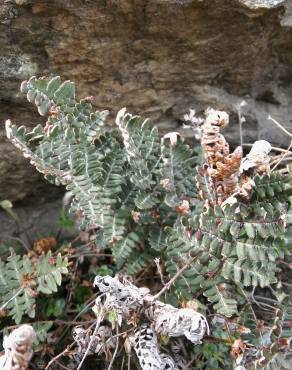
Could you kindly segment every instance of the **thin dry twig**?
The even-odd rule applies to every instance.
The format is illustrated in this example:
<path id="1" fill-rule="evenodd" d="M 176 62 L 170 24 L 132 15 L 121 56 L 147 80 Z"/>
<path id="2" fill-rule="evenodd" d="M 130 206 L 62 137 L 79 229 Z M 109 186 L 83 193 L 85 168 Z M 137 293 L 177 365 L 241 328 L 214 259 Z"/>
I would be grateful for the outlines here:
<path id="1" fill-rule="evenodd" d="M 271 165 L 275 165 L 279 160 L 280 159 L 281 159 L 283 155 L 279 155 L 281 154 L 275 156 L 271 159 L 270 164 Z M 292 153 L 287 153 L 287 156 L 284 156 L 282 160 L 283 161 L 288 162 L 286 161 L 291 161 L 292 159 Z"/>
<path id="2" fill-rule="evenodd" d="M 31 252 L 31 250 L 30 246 L 25 243 L 25 241 L 20 238 L 12 236 L 7 236 L 9 239 L 14 240 L 20 243 L 26 251 L 27 252 Z"/>
<path id="3" fill-rule="evenodd" d="M 56 363 L 62 368 L 66 370 L 72 370 L 66 366 L 59 361 L 60 360 L 55 360 Z"/>
<path id="4" fill-rule="evenodd" d="M 98 295 L 98 293 L 97 293 L 92 297 L 91 297 L 84 303 L 85 305 L 85 307 L 74 317 L 72 321 L 74 322 L 75 321 L 80 317 L 82 313 L 88 309 L 95 301 L 95 300 Z M 66 328 L 63 333 L 58 340 L 57 343 L 61 342 L 61 341 L 66 335 L 68 331 L 68 328 Z"/>
<path id="5" fill-rule="evenodd" d="M 69 326 L 82 325 L 80 324 L 84 325 L 91 324 L 96 321 L 95 319 L 86 321 L 68 321 L 56 319 L 54 322 L 54 324 L 58 325 L 62 326 L 61 325 Z"/>
<path id="6" fill-rule="evenodd" d="M 111 254 L 104 254 L 88 253 L 83 253 L 72 255 L 71 254 L 70 258 L 76 258 L 85 257 L 89 257 L 93 256 L 97 258 L 109 257 L 113 257 L 112 256 Z"/>
<path id="7" fill-rule="evenodd" d="M 95 337 L 97 332 L 104 317 L 101 313 L 97 318 L 95 328 L 90 340 L 87 348 L 76 370 L 80 370 L 90 350 Z"/>
<path id="8" fill-rule="evenodd" d="M 241 148 L 243 149 L 243 136 L 242 123 L 246 120 L 242 116 L 241 108 L 245 106 L 247 102 L 243 101 L 241 103 L 237 105 L 237 111 L 239 127 L 240 143 Z"/>
<path id="9" fill-rule="evenodd" d="M 168 290 L 169 290 L 179 276 L 182 275 L 185 270 L 195 261 L 196 261 L 202 252 L 198 252 L 198 254 L 194 257 L 188 260 L 183 267 L 179 270 L 177 272 L 173 277 L 172 279 L 168 281 L 162 289 L 155 295 L 153 297 L 154 300 L 157 299 Z"/>
<path id="10" fill-rule="evenodd" d="M 187 362 L 186 369 L 190 369 L 192 365 L 196 359 L 196 357 L 192 358 L 188 363 Z"/>
<path id="11" fill-rule="evenodd" d="M 128 365 L 128 370 L 130 370 L 131 364 L 131 354 L 128 354 L 128 360 L 127 367 Z"/>
<path id="12" fill-rule="evenodd" d="M 282 125 L 272 117 L 270 116 L 268 116 L 268 120 L 270 120 L 278 127 L 288 136 L 291 138 L 292 138 L 292 133 L 291 133 L 286 129 L 282 126 L 284 125 Z"/>
<path id="13" fill-rule="evenodd" d="M 73 342 L 68 346 L 60 353 L 52 359 L 50 361 L 45 368 L 45 370 L 48 370 L 55 361 L 56 361 L 68 352 L 72 348 L 75 343 L 75 341 Z"/>
<path id="14" fill-rule="evenodd" d="M 271 170 L 272 171 L 274 171 L 277 167 L 287 156 L 292 146 L 292 139 L 290 143 L 290 144 L 287 150 L 280 158 L 276 163 Z"/>
<path id="15" fill-rule="evenodd" d="M 118 351 L 119 341 L 118 334 L 119 336 L 118 325 L 116 325 L 116 345 L 115 350 L 113 354 L 112 358 L 108 367 L 108 370 L 111 370 Z"/>
<path id="16" fill-rule="evenodd" d="M 84 304 L 85 304 L 84 308 L 74 317 L 73 321 L 76 321 L 78 317 L 80 317 L 81 314 L 85 311 L 93 304 L 94 304 L 97 297 L 99 293 L 95 293 L 97 294 L 94 294 L 94 296 L 89 298 Z M 98 297 L 100 297 L 104 296 L 104 294 L 103 294 Z"/>

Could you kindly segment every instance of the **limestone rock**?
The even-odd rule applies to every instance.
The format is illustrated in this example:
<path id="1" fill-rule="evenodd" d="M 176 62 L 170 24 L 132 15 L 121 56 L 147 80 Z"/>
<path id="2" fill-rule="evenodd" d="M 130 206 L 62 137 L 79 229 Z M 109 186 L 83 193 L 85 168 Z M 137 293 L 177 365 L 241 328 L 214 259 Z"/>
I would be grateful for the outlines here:
<path id="1" fill-rule="evenodd" d="M 32 74 L 41 75 L 57 74 L 76 82 L 80 98 L 93 95 L 96 108 L 111 110 L 111 124 L 118 110 L 125 106 L 131 112 L 147 116 L 163 131 L 182 131 L 183 115 L 193 107 L 200 115 L 208 106 L 230 112 L 231 121 L 227 133 L 227 138 L 237 145 L 239 140 L 236 107 L 243 99 L 248 103 L 243 112 L 246 118 L 244 126 L 244 141 L 266 139 L 277 145 L 286 145 L 288 140 L 266 117 L 271 115 L 291 130 L 292 104 L 292 54 L 291 1 L 271 0 L 103 0 L 44 0 L 24 1 L 0 0 L 0 122 L 0 199 L 16 200 L 28 197 L 33 191 L 46 195 L 47 188 L 29 164 L 25 162 L 13 147 L 4 140 L 4 121 L 9 118 L 15 123 L 31 126 L 43 121 L 19 92 L 20 81 Z"/>

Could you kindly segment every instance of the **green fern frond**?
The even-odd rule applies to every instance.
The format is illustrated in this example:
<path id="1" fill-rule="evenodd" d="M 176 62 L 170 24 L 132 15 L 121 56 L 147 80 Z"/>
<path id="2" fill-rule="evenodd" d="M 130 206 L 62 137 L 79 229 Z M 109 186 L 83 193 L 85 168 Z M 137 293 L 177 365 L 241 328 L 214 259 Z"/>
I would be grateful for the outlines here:
<path id="1" fill-rule="evenodd" d="M 68 263 L 67 258 L 63 259 L 60 254 L 54 260 L 50 252 L 45 256 L 41 256 L 40 259 L 33 264 L 27 256 L 12 255 L 8 258 L 6 263 L 0 260 L 0 307 L 8 312 L 8 315 L 12 317 L 17 324 L 21 322 L 23 315 L 27 314 L 29 317 L 34 318 L 35 314 L 35 299 L 38 290 L 46 294 L 50 294 L 56 291 L 62 280 L 62 275 L 68 273 L 67 267 Z"/>
<path id="2" fill-rule="evenodd" d="M 155 206 L 159 204 L 160 201 L 159 200 L 156 196 L 150 193 L 150 194 L 144 191 L 138 191 L 134 201 L 135 203 L 135 204 L 139 210 L 144 210 L 151 209 Z"/>
<path id="3" fill-rule="evenodd" d="M 279 352 L 277 353 L 273 353 L 272 355 L 268 353 L 263 353 L 267 355 L 268 360 L 264 361 L 263 359 L 262 362 L 257 361 L 254 366 L 254 370 L 279 370 L 279 369 L 283 370 L 287 370 L 291 369 L 292 365 L 292 361 L 291 359 L 287 359 L 283 353 Z"/>
<path id="4" fill-rule="evenodd" d="M 257 286 L 264 287 L 276 282 L 277 280 L 275 275 L 276 271 L 275 263 L 267 263 L 255 262 L 251 260 L 245 260 L 234 258 L 228 258 L 224 263 L 222 270 L 222 275 L 227 279 L 232 279 L 236 283 L 242 283 L 245 287 L 252 286 Z"/>
<path id="5" fill-rule="evenodd" d="M 60 254 L 57 255 L 56 260 L 53 258 L 51 252 L 48 252 L 48 254 L 41 257 L 36 265 L 35 269 L 36 281 L 36 286 L 37 290 L 45 294 L 52 294 L 53 292 L 57 292 L 57 287 L 61 285 L 62 279 L 62 275 L 63 275 L 68 273 L 67 264 L 68 266 L 68 261 L 66 257 L 63 259 Z"/>
<path id="6" fill-rule="evenodd" d="M 123 109 L 117 114 L 116 123 L 122 137 L 125 150 L 127 156 L 128 162 L 133 170 L 130 179 L 138 188 L 145 190 L 152 187 L 155 183 L 153 176 L 153 170 L 158 165 L 159 161 L 160 143 L 157 128 L 150 128 L 148 122 L 144 119 L 138 116 L 132 116 Z"/>
<path id="7" fill-rule="evenodd" d="M 136 274 L 142 270 L 147 267 L 149 268 L 149 267 L 154 265 L 154 258 L 157 257 L 157 253 L 151 250 L 147 250 L 142 253 L 138 251 L 136 251 L 130 255 L 131 256 L 127 259 L 126 268 L 126 272 L 131 275 L 135 275 Z"/>
<path id="8" fill-rule="evenodd" d="M 232 290 L 231 286 L 219 278 L 214 281 L 206 281 L 202 283 L 204 290 L 204 294 L 208 299 L 214 306 L 215 311 L 219 313 L 228 317 L 238 313 L 237 308 L 237 302 L 233 297 Z"/>
<path id="9" fill-rule="evenodd" d="M 164 228 L 159 226 L 160 225 L 154 225 L 150 228 L 149 233 L 148 240 L 149 244 L 151 247 L 152 248 L 158 252 L 162 251 L 165 249 L 166 245 L 166 233 Z"/>
<path id="10" fill-rule="evenodd" d="M 196 192 L 195 183 L 196 169 L 198 161 L 198 153 L 196 150 L 192 149 L 182 141 L 179 137 L 175 145 L 172 144 L 170 140 L 164 140 L 161 149 L 162 160 L 160 164 L 160 173 L 162 181 L 168 181 L 164 188 L 166 193 L 165 200 L 166 204 L 171 207 L 178 206 L 181 200 L 182 199 L 196 198 Z"/>
<path id="11" fill-rule="evenodd" d="M 39 321 L 36 321 L 31 324 L 34 329 L 35 333 L 36 333 L 36 337 L 33 343 L 33 344 L 37 349 L 42 343 L 46 342 L 48 335 L 49 330 L 50 330 L 53 325 L 53 321 L 47 321 L 43 322 Z"/>
<path id="12" fill-rule="evenodd" d="M 31 77 L 28 81 L 24 81 L 21 86 L 21 92 L 26 93 L 27 98 L 29 102 L 34 103 L 38 107 L 38 111 L 40 115 L 46 115 L 53 104 L 66 110 L 66 114 L 70 112 L 70 107 L 74 106 L 75 102 L 75 86 L 73 82 L 67 81 L 62 83 L 60 78 L 61 77 L 57 76 L 51 79 Z"/>
<path id="13" fill-rule="evenodd" d="M 121 267 L 133 252 L 138 249 L 139 243 L 143 242 L 143 236 L 139 234 L 139 228 L 138 230 L 132 231 L 126 235 L 113 247 L 112 251 L 116 261 L 118 267 Z"/>
<path id="14" fill-rule="evenodd" d="M 64 184 L 73 196 L 71 211 L 78 211 L 78 221 L 81 227 L 93 227 L 99 230 L 99 244 L 105 247 L 110 246 L 121 262 L 124 251 L 130 252 L 130 241 L 126 242 L 127 238 L 136 229 L 131 214 L 139 214 L 138 224 L 142 229 L 141 233 L 145 235 L 141 241 L 142 245 L 148 245 L 154 252 L 166 247 L 159 241 L 165 226 L 172 226 L 178 216 L 176 208 L 182 201 L 195 197 L 195 167 L 198 161 L 198 152 L 179 140 L 172 146 L 166 139 L 161 141 L 156 127 L 151 127 L 146 119 L 126 113 L 125 109 L 118 113 L 116 121 L 117 130 L 106 131 L 103 126 L 108 112 L 94 112 L 89 98 L 76 102 L 74 84 L 69 81 L 62 82 L 59 77 L 38 79 L 34 77 L 22 84 L 22 92 L 26 93 L 29 101 L 37 105 L 40 114 L 49 114 L 45 129 L 39 125 L 29 133 L 24 127 L 17 128 L 7 123 L 7 134 L 10 139 L 51 183 Z M 124 246 L 120 257 L 116 244 Z M 136 253 L 140 247 L 137 242 L 132 252 Z"/>
<path id="15" fill-rule="evenodd" d="M 226 278 L 222 283 L 241 284 L 245 286 L 264 287 L 277 282 L 277 267 L 275 261 L 279 258 L 283 258 L 285 254 L 285 235 L 287 219 L 287 204 L 291 188 L 291 176 L 273 174 L 269 177 L 265 176 L 257 176 L 255 182 L 261 186 L 261 196 L 260 201 L 256 187 L 249 203 L 237 202 L 231 205 L 227 204 L 223 207 L 218 205 L 209 206 L 199 215 L 189 215 L 185 227 L 173 228 L 166 242 L 168 257 L 166 264 L 167 271 L 173 276 L 188 260 L 200 250 L 201 255 L 178 279 L 176 285 L 182 292 L 190 297 L 189 293 L 196 294 L 201 290 L 214 305 L 214 309 L 230 314 L 235 312 L 234 307 L 229 310 L 221 307 L 211 294 L 206 293 L 204 286 L 205 279 L 210 286 L 210 291 L 220 297 L 218 288 L 212 280 L 213 276 L 220 276 Z M 266 191 L 267 187 L 271 186 L 275 189 L 273 194 L 281 191 L 282 200 L 271 198 L 271 191 Z M 227 300 L 231 306 L 237 302 L 230 300 L 231 295 Z M 280 181 L 282 185 L 280 190 L 278 186 Z M 263 191 L 267 197 L 263 197 Z M 211 202 L 213 198 L 208 198 Z"/>

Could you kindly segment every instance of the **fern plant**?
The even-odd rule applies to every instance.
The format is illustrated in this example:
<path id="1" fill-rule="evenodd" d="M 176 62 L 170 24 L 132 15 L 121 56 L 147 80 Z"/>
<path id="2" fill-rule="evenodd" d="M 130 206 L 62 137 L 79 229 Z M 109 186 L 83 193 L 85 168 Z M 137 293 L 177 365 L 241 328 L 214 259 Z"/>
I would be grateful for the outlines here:
<path id="1" fill-rule="evenodd" d="M 238 201 L 231 205 L 226 205 L 223 210 L 219 205 L 209 207 L 199 215 L 193 215 L 184 220 L 180 220 L 176 226 L 170 230 L 167 251 L 169 258 L 166 263 L 168 271 L 173 275 L 189 258 L 189 254 L 200 253 L 200 257 L 182 274 L 175 284 L 180 290 L 191 295 L 202 290 L 207 298 L 215 305 L 215 309 L 223 315 L 230 316 L 237 312 L 237 304 L 234 298 L 236 285 L 240 284 L 244 287 L 265 287 L 277 282 L 277 259 L 284 259 L 289 250 L 285 242 L 285 235 L 287 208 L 287 201 L 291 193 L 291 175 L 281 176 L 276 173 L 269 176 L 255 177 L 256 187 L 248 203 Z"/>
<path id="2" fill-rule="evenodd" d="M 220 130 L 228 124 L 228 115 L 224 112 L 209 110 L 201 130 L 202 158 L 198 150 L 186 144 L 178 133 L 170 133 L 161 138 L 156 127 L 151 127 L 146 119 L 128 114 L 124 108 L 118 113 L 113 130 L 107 130 L 105 123 L 107 112 L 93 111 L 90 97 L 76 102 L 74 83 L 68 81 L 62 82 L 60 77 L 38 79 L 33 77 L 28 81 L 22 82 L 21 91 L 26 94 L 28 101 L 37 106 L 39 114 L 49 116 L 45 126 L 38 125 L 30 132 L 23 125 L 17 128 L 7 121 L 6 125 L 7 135 L 10 140 L 49 181 L 57 185 L 65 185 L 73 197 L 70 211 L 76 214 L 81 227 L 95 229 L 97 245 L 111 250 L 118 268 L 129 274 L 134 275 L 151 265 L 157 256 L 161 261 L 161 274 L 166 273 L 172 278 L 173 290 L 182 301 L 198 298 L 214 314 L 218 313 L 227 317 L 240 317 L 245 314 L 245 308 L 251 306 L 250 300 L 255 289 L 269 289 L 283 295 L 278 261 L 285 261 L 291 252 L 291 241 L 287 231 L 289 220 L 287 213 L 292 193 L 291 170 L 271 171 L 269 164 L 270 143 L 262 141 L 256 142 L 248 155 L 244 158 L 240 147 L 231 152 L 229 146 Z M 48 294 L 60 283 L 60 274 L 50 271 L 49 278 L 41 277 L 48 259 L 36 269 L 33 281 L 41 292 Z M 19 279 L 13 288 L 16 295 L 12 300 L 19 301 L 20 311 L 11 313 L 19 322 L 22 312 L 28 313 L 32 300 L 22 285 L 18 294 Z M 279 350 L 274 358 L 268 348 L 268 354 L 262 354 L 268 364 L 280 364 L 283 351 Z M 30 269 L 28 260 L 22 260 L 20 270 L 26 273 Z M 258 342 L 261 353 L 265 353 L 265 344 Z M 256 325 L 251 335 L 258 335 Z M 5 301 L 12 299 L 10 294 Z M 277 304 L 283 304 L 280 298 Z"/>
<path id="3" fill-rule="evenodd" d="M 198 151 L 186 145 L 178 134 L 160 139 L 157 128 L 151 128 L 147 121 L 139 117 L 128 114 L 124 109 L 120 111 L 116 120 L 116 128 L 108 132 L 105 127 L 106 112 L 94 112 L 89 97 L 76 103 L 74 83 L 67 81 L 62 83 L 59 77 L 37 79 L 33 77 L 28 81 L 24 82 L 20 90 L 26 94 L 28 100 L 36 104 L 41 115 L 49 114 L 45 128 L 38 124 L 30 133 L 22 126 L 18 128 L 7 122 L 7 134 L 10 139 L 50 182 L 65 185 L 74 197 L 71 207 L 71 212 L 78 211 L 81 227 L 94 227 L 98 230 L 97 235 L 98 244 L 105 247 L 110 247 L 119 267 L 125 266 L 131 274 L 139 271 L 165 250 L 166 226 L 171 226 L 180 215 L 182 202 L 189 202 L 196 196 L 195 183 L 195 168 L 198 163 Z"/>
<path id="4" fill-rule="evenodd" d="M 62 279 L 62 275 L 68 272 L 67 267 L 68 263 L 67 258 L 62 258 L 60 254 L 54 259 L 50 251 L 47 255 L 43 255 L 34 262 L 27 255 L 21 256 L 13 254 L 9 257 L 6 262 L 0 260 L 0 309 L 4 311 L 7 315 L 12 316 L 17 325 L 21 322 L 23 315 L 27 315 L 31 318 L 35 318 L 35 306 L 36 298 L 39 293 L 51 294 L 57 291 L 57 287 L 61 285 Z"/>
<path id="5" fill-rule="evenodd" d="M 119 268 L 125 266 L 132 275 L 152 262 L 154 257 L 163 255 L 168 273 L 173 274 L 186 262 L 190 254 L 201 254 L 175 283 L 182 293 L 202 292 L 211 301 L 218 312 L 230 316 L 237 312 L 233 284 L 264 287 L 276 282 L 276 258 L 283 258 L 285 251 L 283 243 L 287 211 L 287 202 L 291 192 L 291 174 L 284 175 L 276 172 L 262 175 L 254 174 L 249 198 L 241 194 L 230 204 L 222 205 L 222 191 L 226 199 L 228 194 L 234 192 L 235 176 L 238 172 L 242 158 L 239 150 L 229 154 L 228 144 L 219 132 L 226 119 L 224 113 L 216 125 L 216 115 L 211 110 L 204 125 L 205 129 L 202 141 L 206 162 L 195 173 L 198 162 L 198 152 L 186 145 L 177 133 L 168 134 L 160 140 L 157 128 L 151 128 L 146 119 L 128 114 L 124 108 L 118 113 L 115 130 L 107 131 L 105 127 L 106 112 L 94 112 L 89 98 L 76 102 L 74 84 L 69 81 L 61 82 L 60 77 L 38 79 L 34 77 L 22 83 L 21 90 L 30 102 L 35 103 L 41 115 L 49 115 L 45 128 L 38 124 L 30 133 L 22 126 L 18 128 L 7 122 L 7 134 L 10 139 L 49 181 L 59 184 L 64 184 L 74 197 L 71 210 L 78 212 L 82 227 L 95 227 L 97 231 L 97 241 L 101 246 L 110 247 Z M 199 214 L 195 214 L 197 193 L 195 181 L 206 208 Z"/>

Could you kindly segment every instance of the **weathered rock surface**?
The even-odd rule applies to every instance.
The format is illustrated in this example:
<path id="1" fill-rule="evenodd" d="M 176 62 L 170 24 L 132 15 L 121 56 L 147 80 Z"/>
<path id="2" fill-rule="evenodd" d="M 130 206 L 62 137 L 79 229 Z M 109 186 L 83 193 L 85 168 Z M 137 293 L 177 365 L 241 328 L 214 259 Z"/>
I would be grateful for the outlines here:
<path id="1" fill-rule="evenodd" d="M 62 203 L 60 199 L 56 201 L 52 199 L 48 201 L 39 203 L 34 203 L 30 205 L 24 205 L 20 204 L 12 209 L 16 216 L 17 214 L 18 222 L 4 211 L 0 209 L 0 253 L 4 248 L 1 246 L 19 245 L 24 244 L 28 249 L 32 248 L 33 244 L 37 239 L 50 236 L 57 237 L 58 241 L 63 240 L 72 240 L 72 238 L 76 236 L 76 231 L 71 229 L 66 229 L 61 227 L 58 222 L 62 207 Z"/>
<path id="2" fill-rule="evenodd" d="M 236 107 L 243 99 L 248 103 L 244 111 L 247 121 L 245 125 L 245 142 L 263 137 L 278 145 L 287 145 L 288 140 L 266 117 L 271 115 L 291 130 L 292 104 L 292 20 L 292 7 L 291 0 L 137 0 L 0 0 L 0 140 L 0 199 L 18 200 L 27 197 L 33 192 L 46 195 L 48 188 L 34 170 L 4 138 L 4 121 L 8 118 L 17 123 L 31 126 L 42 120 L 19 92 L 19 83 L 32 75 L 57 74 L 76 82 L 80 98 L 92 95 L 97 108 L 110 109 L 113 118 L 119 108 L 126 106 L 129 111 L 149 117 L 164 130 L 176 130 L 181 127 L 183 114 L 191 107 L 201 112 L 209 106 L 230 111 L 231 123 L 228 134 L 234 143 L 238 143 L 238 133 Z"/>

